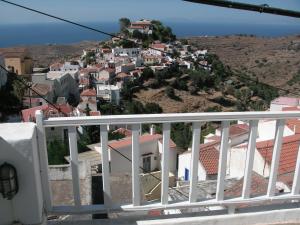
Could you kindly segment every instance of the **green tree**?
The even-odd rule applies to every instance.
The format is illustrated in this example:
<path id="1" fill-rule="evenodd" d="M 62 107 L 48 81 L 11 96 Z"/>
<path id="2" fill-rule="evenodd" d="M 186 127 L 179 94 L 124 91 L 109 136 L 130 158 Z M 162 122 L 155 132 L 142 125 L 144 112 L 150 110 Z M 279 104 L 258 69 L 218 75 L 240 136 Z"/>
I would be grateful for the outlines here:
<path id="1" fill-rule="evenodd" d="M 174 123 L 176 124 L 172 124 L 171 129 L 171 136 L 172 140 L 176 143 L 177 146 L 181 148 L 186 149 L 190 146 L 192 138 L 191 124 L 178 123 Z"/>
<path id="2" fill-rule="evenodd" d="M 143 34 L 138 30 L 134 30 L 132 34 L 132 37 L 138 39 L 143 39 Z"/>
<path id="3" fill-rule="evenodd" d="M 119 19 L 120 31 L 123 32 L 129 27 L 131 23 L 130 19 L 126 18 L 121 18 Z"/>
<path id="4" fill-rule="evenodd" d="M 175 94 L 174 89 L 172 87 L 168 86 L 165 90 L 166 95 L 170 98 L 173 99 L 176 97 Z"/>
<path id="5" fill-rule="evenodd" d="M 146 103 L 144 107 L 145 109 L 145 113 L 148 114 L 158 114 L 163 112 L 162 108 L 156 103 Z"/>
<path id="6" fill-rule="evenodd" d="M 48 143 L 47 147 L 48 155 L 48 159 L 49 165 L 59 165 L 64 164 L 66 163 L 64 157 L 68 155 L 69 153 L 67 144 L 62 141 L 56 139 Z"/>
<path id="7" fill-rule="evenodd" d="M 146 67 L 143 71 L 141 75 L 141 79 L 143 80 L 147 80 L 154 77 L 154 73 L 152 69 L 148 67 Z"/>

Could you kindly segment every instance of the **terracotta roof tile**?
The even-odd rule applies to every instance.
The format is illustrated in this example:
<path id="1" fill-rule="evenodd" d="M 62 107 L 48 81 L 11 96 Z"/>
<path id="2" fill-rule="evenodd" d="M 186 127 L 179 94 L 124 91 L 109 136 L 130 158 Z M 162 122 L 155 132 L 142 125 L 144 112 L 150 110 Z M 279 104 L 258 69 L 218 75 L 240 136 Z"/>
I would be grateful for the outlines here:
<path id="1" fill-rule="evenodd" d="M 294 135 L 283 137 L 283 141 L 282 146 L 280 158 L 279 168 L 278 171 L 279 175 L 290 172 L 294 172 L 298 153 L 298 150 L 300 142 L 300 135 L 298 134 Z M 269 165 L 271 165 L 273 150 L 274 144 L 274 140 L 266 140 L 268 141 L 257 142 L 256 145 L 257 149 L 261 155 L 266 161 Z"/>
<path id="2" fill-rule="evenodd" d="M 268 179 L 260 175 L 255 172 L 252 172 L 252 179 L 250 192 L 251 196 L 257 196 L 266 194 L 268 185 Z M 224 193 L 226 197 L 239 197 L 243 194 L 242 193 L 244 178 L 241 179 L 231 187 L 224 192 L 226 193 Z"/>
<path id="3" fill-rule="evenodd" d="M 216 148 L 220 143 L 219 141 L 215 141 L 210 143 L 202 144 L 200 146 L 199 159 L 205 170 L 208 175 L 214 175 L 218 173 L 218 168 L 219 152 Z"/>
<path id="4" fill-rule="evenodd" d="M 87 89 L 83 91 L 80 95 L 81 96 L 96 96 L 96 90 L 92 89 Z"/>
<path id="5" fill-rule="evenodd" d="M 118 149 L 126 147 L 131 146 L 132 142 L 132 138 L 130 137 L 120 140 L 116 141 L 111 141 L 108 145 L 115 149 Z M 153 135 L 147 134 L 139 137 L 139 142 L 140 144 L 153 141 L 160 141 L 162 139 L 162 135 L 158 134 Z M 170 141 L 170 147 L 176 147 L 175 143 L 171 140 Z"/>
<path id="6" fill-rule="evenodd" d="M 245 134 L 249 132 L 249 126 L 246 124 L 233 124 L 235 125 L 231 125 L 229 129 L 229 135 L 231 138 L 234 137 L 239 136 Z M 220 128 L 217 130 L 221 130 Z"/>
<path id="7" fill-rule="evenodd" d="M 127 137 L 133 136 L 132 135 L 132 131 L 125 128 L 120 128 L 112 132 L 115 133 L 119 133 L 125 135 Z"/>
<path id="8" fill-rule="evenodd" d="M 22 111 L 22 119 L 24 122 L 28 122 L 35 121 L 35 112 L 38 110 L 42 110 L 45 117 L 47 118 L 52 117 L 52 115 L 51 113 L 53 112 L 57 114 L 58 112 L 58 110 L 52 106 L 47 104 L 45 105 L 39 106 L 23 110 Z M 64 116 L 70 115 L 70 112 L 71 114 L 73 110 L 71 106 L 67 104 L 64 104 L 60 105 L 56 105 L 57 109 L 58 107 L 60 111 L 59 115 L 63 117 Z"/>

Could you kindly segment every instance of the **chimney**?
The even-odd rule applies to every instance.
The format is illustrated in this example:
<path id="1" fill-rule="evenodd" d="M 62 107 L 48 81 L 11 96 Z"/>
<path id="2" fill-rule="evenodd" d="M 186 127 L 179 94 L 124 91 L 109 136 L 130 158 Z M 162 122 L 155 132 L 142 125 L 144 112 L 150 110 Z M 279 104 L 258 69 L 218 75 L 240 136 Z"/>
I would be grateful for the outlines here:
<path id="1" fill-rule="evenodd" d="M 155 135 L 155 125 L 152 124 L 150 127 L 150 135 Z"/>

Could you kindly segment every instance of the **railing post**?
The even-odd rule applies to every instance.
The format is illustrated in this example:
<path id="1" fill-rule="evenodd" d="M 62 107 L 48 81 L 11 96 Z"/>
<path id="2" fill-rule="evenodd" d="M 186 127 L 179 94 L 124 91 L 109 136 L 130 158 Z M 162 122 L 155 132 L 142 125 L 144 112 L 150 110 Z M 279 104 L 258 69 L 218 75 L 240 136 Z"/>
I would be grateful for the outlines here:
<path id="1" fill-rule="evenodd" d="M 193 130 L 192 149 L 192 153 L 190 171 L 191 175 L 190 176 L 190 184 L 189 201 L 190 203 L 195 202 L 196 202 L 197 198 L 197 193 L 198 173 L 198 169 L 200 145 L 200 138 L 201 126 L 200 122 L 196 122 L 194 123 L 193 124 Z"/>
<path id="2" fill-rule="evenodd" d="M 110 187 L 109 168 L 109 161 L 108 142 L 108 129 L 107 125 L 101 125 L 100 128 L 100 140 L 101 144 L 100 145 L 102 161 L 102 174 L 103 190 L 104 200 L 104 204 L 106 207 L 110 207 L 111 205 L 111 192 Z"/>
<path id="3" fill-rule="evenodd" d="M 298 150 L 298 154 L 297 158 L 295 171 L 294 176 L 293 182 L 292 191 L 291 190 L 292 195 L 297 195 L 299 194 L 300 184 L 300 146 L 299 144 Z"/>
<path id="4" fill-rule="evenodd" d="M 45 206 L 47 212 L 51 212 L 52 210 L 52 194 L 49 183 L 49 179 L 48 160 L 47 147 L 46 140 L 45 129 L 43 125 L 43 114 L 40 110 L 36 112 L 35 117 L 36 115 L 37 134 L 39 151 L 39 155 L 40 169 L 42 185 L 43 191 L 43 195 Z"/>
<path id="5" fill-rule="evenodd" d="M 78 155 L 77 140 L 76 127 L 69 127 L 68 130 L 69 145 L 70 151 L 70 160 L 72 172 L 73 193 L 74 197 L 74 202 L 76 207 L 82 206 L 81 205 L 80 187 L 79 168 L 78 159 Z"/>
<path id="6" fill-rule="evenodd" d="M 140 157 L 139 138 L 140 127 L 138 124 L 134 124 L 133 126 L 132 124 L 132 196 L 133 206 L 139 206 L 140 204 L 140 170 Z"/>
<path id="7" fill-rule="evenodd" d="M 163 126 L 163 143 L 162 148 L 163 146 L 162 153 L 162 163 L 161 170 L 162 176 L 161 195 L 161 203 L 165 205 L 166 204 L 168 204 L 168 199 L 169 179 L 169 152 L 170 132 L 170 123 L 164 123 Z"/>
<path id="8" fill-rule="evenodd" d="M 224 187 L 226 172 L 227 156 L 228 148 L 229 134 L 229 130 L 230 122 L 228 121 L 223 121 L 222 124 L 222 133 L 221 142 L 219 159 L 218 176 L 217 183 L 216 200 L 218 201 L 222 201 L 224 198 Z"/>
<path id="9" fill-rule="evenodd" d="M 270 172 L 268 188 L 267 192 L 267 196 L 270 197 L 274 196 L 275 192 L 277 178 L 279 163 L 281 150 L 282 144 L 282 140 L 284 129 L 285 124 L 285 120 L 281 119 L 276 121 L 276 130 L 274 144 L 272 159 L 271 169 Z"/>
<path id="10" fill-rule="evenodd" d="M 256 121 L 250 121 L 249 126 L 250 124 L 250 132 L 249 136 L 247 154 L 246 159 L 246 163 L 244 177 L 243 187 L 242 194 L 242 198 L 245 199 L 249 198 L 250 196 L 250 191 L 252 174 L 254 159 L 255 151 L 256 147 L 256 143 L 258 124 L 258 120 L 254 120 Z"/>

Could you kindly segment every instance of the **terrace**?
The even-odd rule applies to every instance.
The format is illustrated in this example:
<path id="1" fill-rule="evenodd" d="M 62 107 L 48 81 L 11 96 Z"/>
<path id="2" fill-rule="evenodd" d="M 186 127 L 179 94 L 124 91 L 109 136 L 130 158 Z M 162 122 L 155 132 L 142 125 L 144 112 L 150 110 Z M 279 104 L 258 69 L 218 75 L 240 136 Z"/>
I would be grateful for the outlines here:
<path id="1" fill-rule="evenodd" d="M 300 112 L 246 112 L 170 114 L 103 116 L 55 118 L 44 119 L 42 112 L 38 111 L 36 115 L 36 123 L 0 124 L 0 164 L 7 162 L 16 167 L 19 190 L 11 201 L 0 197 L 1 224 L 11 224 L 14 220 L 22 224 L 179 224 L 265 224 L 300 221 L 299 203 L 300 195 L 300 156 L 298 156 L 291 193 L 276 193 L 275 188 L 277 177 L 284 126 L 287 119 L 300 119 Z M 131 126 L 132 134 L 132 168 L 131 179 L 132 200 L 130 204 L 116 205 L 112 203 L 111 179 L 109 169 L 108 142 L 108 125 L 117 125 L 126 124 Z M 81 196 L 80 177 L 81 173 L 77 147 L 77 126 L 100 125 L 100 148 L 102 164 L 102 176 L 104 204 L 94 204 L 84 205 Z M 74 204 L 66 206 L 66 205 L 54 205 L 49 179 L 49 170 L 45 131 L 46 127 L 64 127 L 68 129 L 68 135 L 70 155 L 70 162 Z M 192 155 L 190 177 L 190 186 L 188 200 L 180 201 L 171 201 L 169 197 L 169 164 L 168 160 L 170 135 L 170 124 L 180 122 L 193 124 Z M 141 124 L 162 124 L 163 143 L 161 182 L 161 200 L 147 202 L 142 199 L 140 186 L 139 137 Z M 210 121 L 221 122 L 221 142 L 219 153 L 218 176 L 216 182 L 216 192 L 214 198 L 204 199 L 197 199 L 197 189 L 198 181 L 197 177 L 200 141 L 201 126 Z M 224 197 L 227 158 L 229 138 L 229 129 L 230 123 L 239 120 L 249 121 L 250 130 L 242 192 L 240 197 L 228 199 Z M 253 197 L 250 192 L 256 139 L 257 135 L 258 121 L 265 119 L 276 120 L 276 130 L 270 174 L 268 180 L 267 191 L 264 195 Z M 120 215 L 115 219 L 110 215 L 108 219 L 100 220 L 94 220 L 83 215 L 102 214 L 108 214 Z M 46 220 L 49 215 L 66 215 L 73 220 Z M 185 209 L 198 209 L 203 208 L 209 209 L 192 213 L 183 213 Z M 149 215 L 159 211 L 162 215 Z"/>

